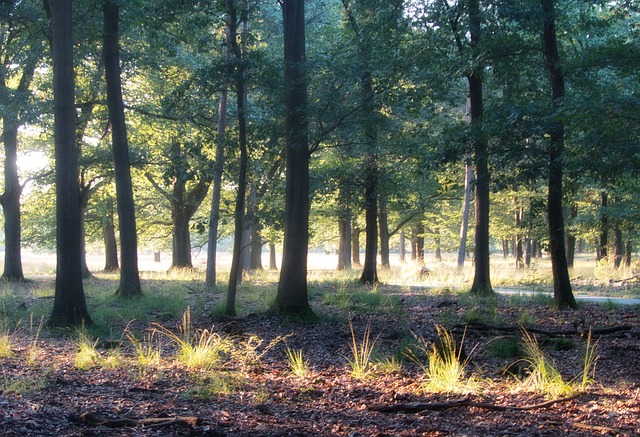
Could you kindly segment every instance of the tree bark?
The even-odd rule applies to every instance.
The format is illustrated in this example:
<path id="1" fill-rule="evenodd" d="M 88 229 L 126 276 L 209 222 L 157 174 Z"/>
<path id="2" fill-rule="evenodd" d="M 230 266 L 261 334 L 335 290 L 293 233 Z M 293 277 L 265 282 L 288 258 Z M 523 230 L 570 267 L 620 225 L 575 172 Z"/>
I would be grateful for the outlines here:
<path id="1" fill-rule="evenodd" d="M 140 296 L 142 292 L 139 275 L 137 248 L 137 232 L 131 175 L 129 150 L 124 110 L 120 72 L 119 49 L 119 6 L 115 0 L 105 0 L 104 7 L 104 52 L 105 76 L 107 91 L 107 103 L 112 132 L 112 148 L 116 186 L 116 197 L 118 216 L 121 257 L 120 282 L 116 294 L 123 297 Z"/>
<path id="2" fill-rule="evenodd" d="M 222 186 L 222 178 L 225 162 L 225 139 L 228 93 L 227 88 L 227 84 L 223 82 L 223 88 L 220 93 L 220 98 L 218 108 L 218 120 L 216 136 L 216 146 L 215 163 L 213 173 L 213 185 L 209 218 L 209 224 L 207 254 L 207 262 L 205 278 L 205 289 L 212 290 L 216 284 L 217 262 L 217 246 Z M 227 27 L 225 34 L 225 42 L 224 61 L 226 65 L 230 62 L 229 38 L 229 32 Z"/>
<path id="3" fill-rule="evenodd" d="M 249 270 L 263 270 L 262 259 L 262 250 L 263 244 L 262 237 L 260 233 L 260 225 L 257 213 L 256 200 L 257 202 L 257 187 L 253 183 L 250 190 L 249 199 L 247 210 L 247 213 L 250 218 L 250 238 L 249 257 Z"/>
<path id="4" fill-rule="evenodd" d="M 555 120 L 550 132 L 549 149 L 548 215 L 549 235 L 549 249 L 552 265 L 554 288 L 554 302 L 557 307 L 577 309 L 577 305 L 572 292 L 568 270 L 565 249 L 564 226 L 562 202 L 563 188 L 562 189 L 563 176 L 564 126 L 561 120 Z M 561 108 L 565 93 L 564 79 L 560 66 L 560 60 L 557 46 L 555 22 L 554 0 L 541 0 L 543 24 L 543 49 L 546 66 L 551 84 L 552 92 L 553 109 L 557 111 Z"/>
<path id="5" fill-rule="evenodd" d="M 352 254 L 352 264 L 355 268 L 361 266 L 360 257 L 360 235 L 362 231 L 359 227 L 355 226 L 352 229 L 351 252 Z"/>
<path id="6" fill-rule="evenodd" d="M 435 246 L 434 251 L 434 259 L 439 262 L 442 261 L 441 248 L 440 228 L 437 228 L 433 231 L 435 232 L 434 243 Z"/>
<path id="7" fill-rule="evenodd" d="M 308 226 L 310 202 L 309 173 L 310 152 L 308 142 L 307 85 L 305 43 L 305 21 L 304 2 L 297 0 L 285 0 L 281 1 L 283 17 L 284 51 L 285 118 L 286 180 L 283 258 L 278 289 L 271 311 L 278 313 L 294 313 L 303 314 L 311 311 L 308 301 L 307 278 L 307 264 L 309 231 Z"/>
<path id="8" fill-rule="evenodd" d="M 104 272 L 113 272 L 119 269 L 118 253 L 117 244 L 115 233 L 113 200 L 110 197 L 107 201 L 106 215 L 103 220 L 103 235 L 105 250 L 105 263 Z"/>
<path id="9" fill-rule="evenodd" d="M 471 122 L 471 128 L 473 132 L 473 151 L 475 166 L 475 253 L 474 257 L 475 263 L 475 269 L 474 280 L 470 290 L 472 294 L 486 295 L 493 294 L 490 277 L 489 226 L 489 193 L 490 177 L 488 167 L 488 147 L 486 139 L 481 131 L 481 121 L 483 113 L 483 67 L 479 62 L 479 54 L 475 51 L 481 37 L 481 25 L 480 6 L 478 0 L 469 0 L 468 4 L 469 12 L 469 30 L 471 41 L 471 48 L 474 65 L 472 70 L 467 76 L 469 91 Z"/>
<path id="10" fill-rule="evenodd" d="M 2 137 L 5 155 L 4 168 L 4 178 L 5 188 L 4 193 L 0 196 L 0 200 L 4 213 L 4 231 L 5 235 L 4 260 L 4 269 L 1 280 L 11 282 L 24 280 L 24 276 L 21 259 L 21 221 L 20 198 L 22 190 L 18 177 L 17 162 L 18 124 L 5 115 L 3 119 L 3 128 Z"/>
<path id="11" fill-rule="evenodd" d="M 614 255 L 614 268 L 617 269 L 621 266 L 623 258 L 624 252 L 624 245 L 622 231 L 617 223 L 614 227 L 615 252 Z"/>
<path id="12" fill-rule="evenodd" d="M 380 242 L 381 265 L 386 268 L 390 268 L 390 251 L 389 242 L 390 238 L 388 226 L 388 213 L 386 199 L 380 196 L 379 203 L 379 220 Z"/>
<path id="13" fill-rule="evenodd" d="M 402 263 L 406 262 L 406 254 L 405 235 L 404 230 L 401 230 L 399 234 L 399 256 L 400 260 Z"/>
<path id="14" fill-rule="evenodd" d="M 599 242 L 597 252 L 596 261 L 599 261 L 603 259 L 606 260 L 608 256 L 608 214 L 607 210 L 608 204 L 608 193 L 604 191 L 600 193 L 601 200 L 600 223 L 600 229 Z"/>
<path id="15" fill-rule="evenodd" d="M 465 179 L 462 218 L 460 229 L 460 233 L 457 265 L 458 269 L 463 269 L 466 256 L 466 249 L 468 230 L 470 212 L 471 190 L 472 192 L 473 172 L 472 157 L 471 153 L 467 153 L 465 159 Z M 467 101 L 468 109 L 468 125 L 471 121 L 470 116 L 470 100 Z"/>
<path id="16" fill-rule="evenodd" d="M 269 245 L 269 270 L 277 270 L 276 248 L 275 244 L 270 242 Z"/>
<path id="17" fill-rule="evenodd" d="M 245 209 L 245 201 L 247 181 L 247 163 L 248 159 L 247 148 L 247 127 L 246 100 L 247 96 L 246 75 L 246 65 L 245 54 L 238 41 L 237 16 L 236 0 L 227 0 L 227 6 L 229 37 L 229 41 L 232 53 L 239 65 L 234 72 L 234 79 L 236 91 L 236 101 L 238 124 L 238 143 L 240 154 L 238 176 L 238 186 L 236 194 L 234 217 L 234 240 L 231 270 L 228 284 L 225 314 L 231 316 L 236 315 L 236 295 L 239 275 L 241 275 L 241 255 L 243 247 L 243 236 Z M 244 24 L 247 20 L 247 11 L 244 4 L 241 13 L 241 19 Z"/>
<path id="18" fill-rule="evenodd" d="M 417 261 L 418 257 L 417 252 L 417 231 L 416 227 L 412 227 L 411 230 L 410 242 L 411 244 L 411 260 L 413 261 Z"/>
<path id="19" fill-rule="evenodd" d="M 93 323 L 87 309 L 81 273 L 81 235 L 78 172 L 78 158 L 75 137 L 76 116 L 74 84 L 72 20 L 72 0 L 51 0 L 51 34 L 53 69 L 55 156 L 56 190 L 56 207 L 57 263 L 54 302 L 52 312 L 48 321 L 49 326 L 63 327 L 89 325 Z"/>
<path id="20" fill-rule="evenodd" d="M 567 267 L 570 269 L 574 267 L 575 254 L 576 246 L 576 238 L 574 234 L 570 232 L 567 232 Z M 573 204 L 570 207 L 570 219 L 574 219 L 577 218 L 578 210 L 577 205 Z"/>
<path id="21" fill-rule="evenodd" d="M 418 224 L 416 231 L 416 251 L 417 261 L 420 266 L 425 265 L 425 250 L 424 239 L 425 229 L 423 224 Z"/>

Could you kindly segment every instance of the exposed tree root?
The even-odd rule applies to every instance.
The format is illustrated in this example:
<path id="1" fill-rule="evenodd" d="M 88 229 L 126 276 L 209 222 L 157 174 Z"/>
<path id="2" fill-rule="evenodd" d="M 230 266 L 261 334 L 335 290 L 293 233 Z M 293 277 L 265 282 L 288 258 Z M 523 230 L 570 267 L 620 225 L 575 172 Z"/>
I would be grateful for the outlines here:
<path id="1" fill-rule="evenodd" d="M 576 335 L 587 336 L 590 330 L 592 335 L 604 335 L 630 331 L 634 328 L 630 325 L 620 325 L 611 327 L 603 328 L 579 329 L 575 327 L 571 329 L 549 330 L 533 327 L 525 327 L 527 332 L 543 335 L 553 338 Z M 521 331 L 522 326 L 498 326 L 490 325 L 478 322 L 468 322 L 470 323 L 456 325 L 453 329 L 463 329 L 481 332 L 496 331 L 500 332 L 513 333 Z"/>

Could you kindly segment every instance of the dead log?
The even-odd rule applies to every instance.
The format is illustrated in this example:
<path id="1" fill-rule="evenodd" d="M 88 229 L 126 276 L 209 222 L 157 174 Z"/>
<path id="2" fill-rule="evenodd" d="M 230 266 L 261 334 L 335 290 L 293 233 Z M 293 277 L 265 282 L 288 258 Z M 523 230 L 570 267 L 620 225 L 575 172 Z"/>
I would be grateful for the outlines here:
<path id="1" fill-rule="evenodd" d="M 483 402 L 476 402 L 467 397 L 459 400 L 447 402 L 425 403 L 411 403 L 387 405 L 373 405 L 367 408 L 371 411 L 386 413 L 394 413 L 398 412 L 409 413 L 419 413 L 423 411 L 439 411 L 462 407 L 471 407 L 496 411 L 527 411 L 546 408 L 558 403 L 564 402 L 568 402 L 577 398 L 581 394 L 576 394 L 571 396 L 552 400 L 537 404 L 525 406 L 519 406 L 501 405 Z"/>
<path id="2" fill-rule="evenodd" d="M 528 332 L 546 336 L 552 338 L 557 338 L 576 335 L 587 336 L 590 331 L 592 335 L 603 335 L 629 331 L 634 328 L 629 325 L 624 325 L 602 328 L 579 329 L 576 327 L 569 329 L 552 330 L 534 327 L 488 325 L 480 322 L 470 322 L 468 323 L 455 325 L 453 330 L 460 330 L 464 329 L 468 331 L 487 332 L 494 331 L 508 333 L 513 333 L 520 332 L 523 328 Z"/>
<path id="3" fill-rule="evenodd" d="M 103 426 L 111 428 L 130 427 L 135 427 L 140 426 L 144 427 L 161 426 L 174 425 L 172 424 L 184 425 L 192 427 L 196 426 L 200 423 L 200 419 L 196 417 L 185 416 L 165 417 L 158 417 L 137 419 L 133 418 L 120 418 L 110 419 L 100 413 L 85 412 L 80 415 L 80 420 L 85 423 L 91 426 Z"/>

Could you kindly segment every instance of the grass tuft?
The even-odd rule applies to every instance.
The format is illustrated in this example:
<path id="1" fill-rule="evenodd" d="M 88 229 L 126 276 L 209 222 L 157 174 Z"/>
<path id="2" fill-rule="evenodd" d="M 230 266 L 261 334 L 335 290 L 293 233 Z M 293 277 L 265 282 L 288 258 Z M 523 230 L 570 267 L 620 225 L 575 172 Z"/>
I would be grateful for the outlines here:
<path id="1" fill-rule="evenodd" d="M 308 363 L 303 357 L 303 351 L 299 349 L 297 350 L 291 350 L 288 346 L 285 350 L 285 352 L 289 366 L 290 372 L 294 375 L 298 377 L 303 378 L 307 376 L 309 372 L 309 368 Z"/>
<path id="2" fill-rule="evenodd" d="M 349 320 L 349 324 L 352 340 L 350 347 L 352 354 L 352 358 L 345 357 L 350 365 L 352 376 L 358 379 L 364 379 L 370 376 L 373 370 L 373 363 L 371 359 L 375 346 L 380 334 L 373 339 L 371 339 L 371 331 L 370 322 L 367 323 L 363 336 L 362 342 L 357 342 L 351 317 Z"/>
<path id="3" fill-rule="evenodd" d="M 575 391 L 571 383 L 565 381 L 553 362 L 545 356 L 540 347 L 536 338 L 523 329 L 524 350 L 527 357 L 525 360 L 529 365 L 527 372 L 527 376 L 523 381 L 524 386 L 540 393 L 550 398 L 555 398 L 563 396 L 572 395 Z"/>

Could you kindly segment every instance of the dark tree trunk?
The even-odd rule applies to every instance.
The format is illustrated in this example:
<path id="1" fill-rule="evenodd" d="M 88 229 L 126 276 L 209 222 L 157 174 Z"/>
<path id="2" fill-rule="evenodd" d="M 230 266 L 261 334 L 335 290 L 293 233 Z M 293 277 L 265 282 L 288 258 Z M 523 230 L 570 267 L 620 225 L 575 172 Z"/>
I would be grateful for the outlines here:
<path id="1" fill-rule="evenodd" d="M 22 188 L 19 182 L 17 166 L 17 146 L 18 124 L 5 115 L 3 119 L 3 128 L 2 137 L 5 155 L 4 168 L 4 176 L 5 188 L 4 193 L 0 196 L 0 200 L 4 213 L 4 234 L 5 239 L 4 270 L 2 276 L 3 281 L 20 281 L 24 279 L 21 257 L 21 222 L 20 199 Z"/>
<path id="2" fill-rule="evenodd" d="M 236 296 L 238 281 L 241 274 L 241 255 L 243 248 L 243 237 L 247 180 L 247 166 L 248 162 L 247 143 L 247 126 L 246 101 L 247 95 L 245 54 L 238 41 L 238 19 L 236 5 L 236 0 L 227 0 L 229 39 L 231 51 L 238 65 L 234 71 L 234 79 L 236 91 L 236 101 L 238 124 L 238 143 L 240 154 L 238 177 L 238 186 L 236 194 L 234 217 L 234 240 L 232 261 L 226 300 L 225 314 L 231 316 L 236 315 Z M 242 23 L 247 23 L 247 9 L 243 7 L 241 18 Z"/>
<path id="3" fill-rule="evenodd" d="M 524 207 L 521 206 L 517 208 L 516 207 L 515 218 L 516 231 L 514 252 L 515 258 L 515 266 L 518 271 L 524 268 L 523 239 L 521 228 L 524 214 Z"/>
<path id="4" fill-rule="evenodd" d="M 631 266 L 632 254 L 632 246 L 631 241 L 627 241 L 625 245 L 625 264 L 627 267 Z"/>
<path id="5" fill-rule="evenodd" d="M 441 248 L 440 228 L 436 228 L 435 231 L 436 236 L 434 238 L 434 243 L 435 247 L 434 252 L 434 259 L 437 261 L 442 261 Z"/>
<path id="6" fill-rule="evenodd" d="M 461 224 L 460 229 L 460 234 L 457 264 L 458 269 L 463 269 L 465 260 L 468 230 L 470 212 L 471 194 L 473 182 L 473 162 L 471 153 L 467 153 L 465 157 L 465 183 Z M 470 102 L 467 98 L 467 122 L 469 125 L 471 121 L 470 114 Z"/>
<path id="7" fill-rule="evenodd" d="M 119 59 L 119 6 L 115 0 L 105 0 L 104 9 L 104 55 L 108 110 L 112 131 L 112 147 L 116 187 L 116 196 L 118 216 L 121 256 L 120 282 L 116 294 L 123 297 L 137 296 L 142 294 L 139 275 L 137 249 L 137 233 L 134 202 L 130 168 L 130 160 L 122 94 Z"/>
<path id="8" fill-rule="evenodd" d="M 575 254 L 576 244 L 576 239 L 575 235 L 570 232 L 567 232 L 567 246 L 566 244 L 567 252 L 567 267 L 570 269 L 574 267 Z M 570 220 L 577 218 L 578 210 L 577 205 L 571 205 L 570 212 Z"/>
<path id="9" fill-rule="evenodd" d="M 220 93 L 220 99 L 218 107 L 218 117 L 215 162 L 213 173 L 213 185 L 209 221 L 207 257 L 207 264 L 205 278 L 205 289 L 214 289 L 216 284 L 218 227 L 219 223 L 222 185 L 222 178 L 225 161 L 225 137 L 227 110 L 227 103 L 228 93 L 225 84 Z M 224 59 L 228 65 L 230 58 L 228 43 L 228 27 L 226 33 L 226 43 Z"/>
<path id="10" fill-rule="evenodd" d="M 75 106 L 73 58 L 72 15 L 72 0 L 51 0 L 51 32 L 53 69 L 55 158 L 56 190 L 57 263 L 54 302 L 52 312 L 48 321 L 49 326 L 63 327 L 89 325 L 93 323 L 87 309 L 81 273 L 81 235 L 78 172 L 78 159 L 75 138 L 76 111 Z"/>
<path id="11" fill-rule="evenodd" d="M 91 272 L 88 267 L 86 259 L 86 245 L 85 222 L 85 213 L 87 205 L 84 201 L 84 199 L 81 199 L 81 205 L 80 212 L 81 216 L 80 220 L 81 232 L 81 270 L 83 279 L 89 279 L 93 276 Z"/>
<path id="12" fill-rule="evenodd" d="M 389 242 L 390 238 L 388 226 L 388 215 L 386 199 L 385 200 L 382 196 L 379 201 L 379 219 L 380 241 L 381 263 L 382 267 L 390 268 L 390 253 Z"/>
<path id="13" fill-rule="evenodd" d="M 277 270 L 276 247 L 274 243 L 269 243 L 269 270 Z"/>
<path id="14" fill-rule="evenodd" d="M 286 173 L 286 185 L 283 260 L 277 294 L 271 310 L 277 313 L 306 313 L 311 311 L 308 301 L 307 278 L 308 232 L 309 208 L 309 166 L 310 154 L 308 144 L 307 93 L 307 82 L 305 52 L 305 23 L 304 2 L 297 0 L 282 0 L 284 44 L 285 123 Z"/>
<path id="15" fill-rule="evenodd" d="M 550 132 L 549 149 L 548 217 L 549 233 L 549 249 L 552 266 L 554 289 L 554 301 L 557 307 L 562 308 L 568 307 L 575 309 L 577 305 L 572 292 L 566 259 L 562 200 L 563 192 L 562 185 L 563 179 L 564 126 L 562 120 L 556 120 Z M 553 109 L 557 111 L 561 107 L 565 94 L 564 78 L 560 66 L 560 61 L 557 46 L 555 23 L 554 0 L 541 0 L 543 24 L 543 47 L 545 62 L 552 88 Z"/>
<path id="16" fill-rule="evenodd" d="M 187 216 L 184 210 L 180 209 L 172 214 L 172 256 L 171 269 L 193 269 L 191 250 L 189 223 L 191 217 Z"/>
<path id="17" fill-rule="evenodd" d="M 378 209 L 378 168 L 377 157 L 375 152 L 376 133 L 370 119 L 365 128 L 365 137 L 367 150 L 364 157 L 365 189 L 365 259 L 363 267 L 363 271 L 359 283 L 372 285 L 378 283 L 377 270 L 377 246 L 378 240 L 377 223 L 378 219 L 377 215 Z M 363 110 L 366 118 L 371 118 L 374 116 L 374 95 L 372 79 L 371 73 L 364 73 L 361 80 L 362 88 Z"/>
<path id="18" fill-rule="evenodd" d="M 400 260 L 402 263 L 406 262 L 406 254 L 405 235 L 404 230 L 401 230 L 399 234 L 399 254 Z"/>
<path id="19" fill-rule="evenodd" d="M 360 240 L 361 228 L 353 226 L 352 229 L 352 241 L 351 239 L 352 244 L 351 248 L 352 258 L 352 264 L 355 268 L 361 266 L 360 257 Z"/>
<path id="20" fill-rule="evenodd" d="M 411 260 L 413 261 L 417 261 L 417 230 L 414 226 L 411 229 L 410 244 L 411 242 Z"/>
<path id="21" fill-rule="evenodd" d="M 424 238 L 425 230 L 424 225 L 420 224 L 416 230 L 416 248 L 417 260 L 420 266 L 425 264 L 425 251 Z"/>
<path id="22" fill-rule="evenodd" d="M 251 233 L 250 267 L 251 270 L 263 270 L 262 257 L 262 251 L 263 243 L 261 235 L 259 231 L 256 223 L 254 223 Z"/>
<path id="23" fill-rule="evenodd" d="M 614 268 L 617 269 L 621 266 L 622 261 L 624 252 L 624 248 L 623 237 L 622 232 L 618 225 L 615 225 L 614 228 L 615 250 L 614 259 Z"/>
<path id="24" fill-rule="evenodd" d="M 106 216 L 103 222 L 103 235 L 105 250 L 105 263 L 104 272 L 113 272 L 119 269 L 118 253 L 117 244 L 115 233 L 114 216 L 114 208 L 112 199 L 107 199 L 107 207 Z"/>
<path id="25" fill-rule="evenodd" d="M 599 261 L 603 259 L 607 260 L 608 254 L 608 214 L 607 210 L 608 204 L 608 197 L 607 193 L 603 191 L 601 194 L 601 201 L 600 224 L 600 228 L 599 243 L 597 251 L 596 261 Z"/>
<path id="26" fill-rule="evenodd" d="M 350 250 L 351 242 L 347 238 L 347 230 L 348 224 L 347 220 L 343 217 L 338 217 L 338 230 L 339 234 L 338 257 L 338 261 L 337 270 L 347 270 L 347 259 L 351 261 L 351 256 Z"/>
<path id="27" fill-rule="evenodd" d="M 482 65 L 478 65 L 479 60 L 474 58 L 474 65 L 472 70 L 467 76 L 469 91 L 471 122 L 471 128 L 474 133 L 472 145 L 475 165 L 475 252 L 474 256 L 475 264 L 474 280 L 470 290 L 471 293 L 480 295 L 493 294 L 490 278 L 489 223 L 489 191 L 490 177 L 488 167 L 488 148 L 486 140 L 481 132 L 481 126 L 483 111 L 483 81 L 482 77 L 483 71 Z M 475 50 L 481 38 L 481 25 L 480 6 L 478 0 L 469 0 L 468 4 L 469 12 L 469 30 L 472 48 L 472 56 L 478 59 L 479 55 Z"/>
<path id="28" fill-rule="evenodd" d="M 532 240 L 528 237 L 526 238 L 525 239 L 525 247 L 524 251 L 525 257 L 525 264 L 528 269 L 531 265 L 532 245 Z"/>

